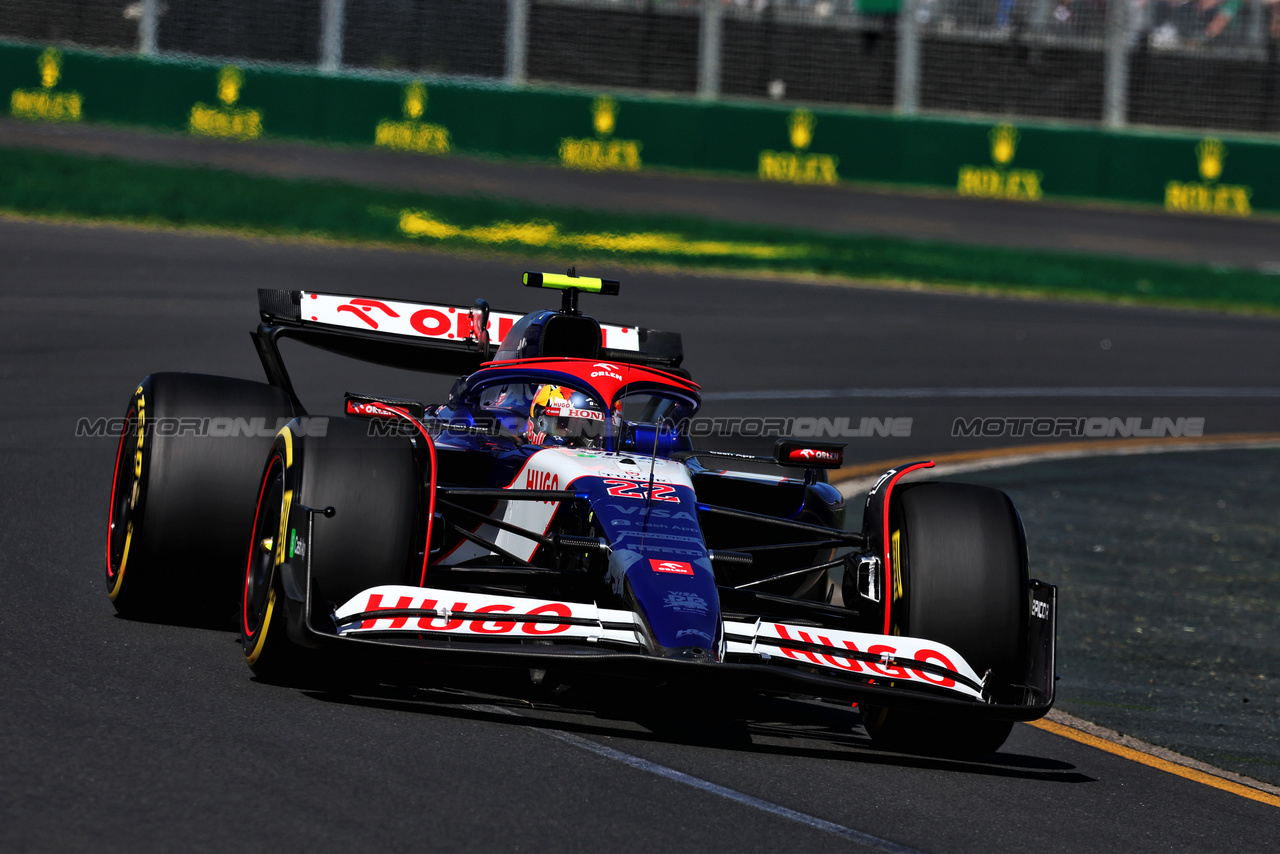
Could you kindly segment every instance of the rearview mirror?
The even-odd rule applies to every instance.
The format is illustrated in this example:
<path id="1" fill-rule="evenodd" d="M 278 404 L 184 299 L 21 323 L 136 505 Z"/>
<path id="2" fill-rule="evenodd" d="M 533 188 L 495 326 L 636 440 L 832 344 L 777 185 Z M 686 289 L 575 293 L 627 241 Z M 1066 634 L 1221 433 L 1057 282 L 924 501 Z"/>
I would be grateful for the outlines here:
<path id="1" fill-rule="evenodd" d="M 817 442 L 793 439 L 779 439 L 775 445 L 773 457 L 775 462 L 781 466 L 815 469 L 834 469 L 842 466 L 844 443 Z"/>

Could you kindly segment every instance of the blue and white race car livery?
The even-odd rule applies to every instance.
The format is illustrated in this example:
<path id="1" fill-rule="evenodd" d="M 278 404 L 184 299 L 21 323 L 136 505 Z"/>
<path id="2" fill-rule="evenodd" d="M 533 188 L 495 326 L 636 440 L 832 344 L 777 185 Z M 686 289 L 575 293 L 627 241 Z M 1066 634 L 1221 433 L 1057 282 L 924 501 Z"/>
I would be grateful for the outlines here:
<path id="1" fill-rule="evenodd" d="M 483 299 L 468 307 L 294 291 L 260 291 L 261 323 L 253 336 L 268 382 L 189 374 L 149 374 L 130 399 L 115 471 L 107 548 L 108 594 L 124 616 L 163 620 L 235 600 L 246 661 L 262 679 L 285 681 L 377 660 L 383 680 L 411 682 L 434 663 L 613 674 L 637 681 L 804 695 L 856 704 L 871 737 L 888 745 L 939 753 L 988 752 L 1003 743 L 1012 721 L 1038 719 L 1053 705 L 1056 589 L 1029 578 L 1022 522 L 1007 495 L 984 487 L 917 480 L 931 462 L 890 468 L 868 493 L 860 526 L 846 529 L 844 500 L 826 476 L 842 464 L 842 446 L 800 439 L 780 439 L 771 458 L 694 448 L 688 429 L 702 396 L 684 365 L 680 336 L 632 325 L 604 325 L 579 311 L 579 294 L 616 294 L 617 282 L 567 275 L 525 273 L 525 285 L 561 290 L 562 307 L 521 316 L 491 311 Z M 287 339 L 369 362 L 459 376 L 444 403 L 348 392 L 340 416 L 308 412 L 295 391 L 279 347 Z M 166 429 L 169 423 L 198 425 L 215 420 L 284 425 L 275 433 Z"/>

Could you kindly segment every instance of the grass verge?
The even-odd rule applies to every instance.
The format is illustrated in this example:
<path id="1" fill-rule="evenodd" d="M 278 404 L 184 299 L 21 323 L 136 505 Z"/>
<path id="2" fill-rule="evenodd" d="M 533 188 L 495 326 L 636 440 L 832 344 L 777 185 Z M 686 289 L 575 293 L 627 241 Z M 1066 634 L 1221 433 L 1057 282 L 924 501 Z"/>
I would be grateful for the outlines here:
<path id="1" fill-rule="evenodd" d="M 0 156 L 0 209 L 22 214 L 236 230 L 283 236 L 311 236 L 343 241 L 413 244 L 444 248 L 497 250 L 523 256 L 555 254 L 575 259 L 835 277 L 864 281 L 971 287 L 1013 293 L 1280 313 L 1280 277 L 1246 270 L 1212 268 L 1141 260 L 921 242 L 897 238 L 847 236 L 656 215 L 607 213 L 488 198 L 427 195 L 320 181 L 288 180 L 196 167 L 162 165 L 10 148 Z"/>

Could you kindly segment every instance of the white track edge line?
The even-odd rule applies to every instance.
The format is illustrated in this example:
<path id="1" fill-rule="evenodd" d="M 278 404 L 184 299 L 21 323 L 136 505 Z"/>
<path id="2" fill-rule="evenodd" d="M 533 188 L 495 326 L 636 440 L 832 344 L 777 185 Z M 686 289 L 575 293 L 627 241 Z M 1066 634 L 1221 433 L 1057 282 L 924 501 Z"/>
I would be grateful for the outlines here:
<path id="1" fill-rule="evenodd" d="M 1251 440 L 1182 445 L 1072 449 L 1068 451 L 1050 451 L 950 464 L 941 464 L 927 471 L 933 476 L 943 476 L 1044 462 L 1090 457 L 1219 450 L 1236 450 L 1280 447 L 1280 442 Z M 1150 756 L 1272 794 L 1280 795 L 1280 788 L 1176 753 L 1172 751 L 1117 732 L 1054 708 L 1046 715 L 1047 719 L 1087 734 Z M 847 500 L 866 491 L 877 480 L 877 476 L 846 479 L 833 484 Z"/>
<path id="2" fill-rule="evenodd" d="M 804 813 L 734 790 L 567 732 L 551 729 L 538 729 L 541 734 L 597 755 L 664 778 L 843 838 L 870 848 L 890 854 L 924 854 L 920 850 L 860 831 Z M 475 704 L 467 707 L 473 710 L 525 719 L 524 715 L 498 706 Z"/>
<path id="3" fill-rule="evenodd" d="M 748 390 L 704 393 L 701 398 L 707 402 L 719 402 L 786 399 L 792 400 L 856 399 L 860 398 L 884 400 L 893 399 L 930 400 L 951 399 L 1062 398 L 1090 397 L 1095 398 L 1143 398 L 1152 399 L 1195 398 L 1218 399 L 1266 399 L 1280 397 L 1280 387 L 1158 387 L 976 387 L 954 388 L 932 387 L 908 388 L 847 388 Z"/>

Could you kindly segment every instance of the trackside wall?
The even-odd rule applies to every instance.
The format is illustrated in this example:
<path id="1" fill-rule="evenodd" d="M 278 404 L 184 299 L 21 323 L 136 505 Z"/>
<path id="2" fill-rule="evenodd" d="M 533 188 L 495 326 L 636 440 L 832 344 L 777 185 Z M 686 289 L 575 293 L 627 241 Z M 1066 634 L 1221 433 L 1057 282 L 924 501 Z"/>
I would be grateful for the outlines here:
<path id="1" fill-rule="evenodd" d="M 678 169 L 753 175 L 760 180 L 826 184 L 850 182 L 921 188 L 1034 203 L 1051 199 L 1098 200 L 1161 206 L 1169 210 L 1239 217 L 1265 211 L 1280 212 L 1280 141 L 915 117 L 831 109 L 798 109 L 765 103 L 707 103 L 688 98 L 643 97 L 357 74 L 328 75 L 279 67 L 241 66 L 54 49 L 39 45 L 0 43 L 0 92 L 7 114 L 31 120 L 123 124 L 230 139 L 290 138 L 345 145 L 378 145 L 437 156 L 453 153 L 557 161 L 569 168 L 600 170 Z"/>

